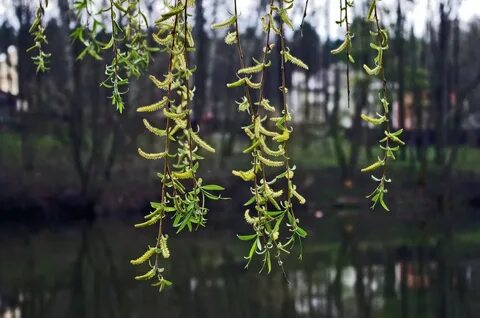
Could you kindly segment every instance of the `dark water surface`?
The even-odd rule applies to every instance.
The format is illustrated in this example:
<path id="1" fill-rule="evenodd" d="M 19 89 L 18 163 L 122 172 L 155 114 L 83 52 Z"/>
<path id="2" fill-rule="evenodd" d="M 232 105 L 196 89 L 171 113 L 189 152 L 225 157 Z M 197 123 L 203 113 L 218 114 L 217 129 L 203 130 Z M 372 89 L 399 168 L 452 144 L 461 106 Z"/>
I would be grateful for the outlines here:
<path id="1" fill-rule="evenodd" d="M 287 279 L 278 271 L 268 276 L 258 274 L 257 263 L 245 272 L 243 256 L 249 248 L 234 238 L 232 231 L 210 230 L 171 239 L 172 260 L 167 267 L 167 277 L 174 281 L 174 285 L 161 294 L 147 284 L 132 279 L 144 270 L 131 267 L 128 260 L 139 255 L 155 235 L 154 231 L 137 231 L 127 222 L 100 220 L 93 224 L 64 227 L 57 229 L 28 230 L 21 227 L 4 227 L 0 232 L 0 317 L 230 317 L 346 317 L 398 317 L 433 318 L 480 317 L 480 255 L 477 242 L 480 233 L 475 226 L 464 232 L 450 230 L 432 231 L 413 223 L 402 223 L 402 229 L 393 232 L 383 225 L 363 228 L 354 221 L 339 219 L 309 224 L 311 236 L 305 245 L 304 260 L 286 262 Z"/>

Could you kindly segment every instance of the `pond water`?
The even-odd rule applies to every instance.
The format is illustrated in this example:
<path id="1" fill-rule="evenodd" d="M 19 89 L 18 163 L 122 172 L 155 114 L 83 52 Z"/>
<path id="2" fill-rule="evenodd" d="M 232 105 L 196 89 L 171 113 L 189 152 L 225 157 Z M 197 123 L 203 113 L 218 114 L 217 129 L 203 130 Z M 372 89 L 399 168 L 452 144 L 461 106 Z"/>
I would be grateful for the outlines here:
<path id="1" fill-rule="evenodd" d="M 367 230 L 353 221 L 337 219 L 333 221 L 309 222 L 311 236 L 305 245 L 304 258 L 300 263 L 294 255 L 285 263 L 285 276 L 278 270 L 269 275 L 258 274 L 258 264 L 252 264 L 250 270 L 245 271 L 243 255 L 249 247 L 234 238 L 231 230 L 210 230 L 171 239 L 172 258 L 166 270 L 174 285 L 162 293 L 142 282 L 137 282 L 132 278 L 145 270 L 132 267 L 128 260 L 137 256 L 155 235 L 153 231 L 137 231 L 127 222 L 100 220 L 92 224 L 78 224 L 74 226 L 31 230 L 19 226 L 0 229 L 0 317 L 231 317 L 342 317 L 346 318 L 365 317 L 412 317 L 421 318 L 480 317 L 480 256 L 473 232 L 464 233 L 457 240 L 454 231 L 435 231 L 415 229 L 400 236 L 384 236 L 385 229 Z M 412 228 L 411 224 L 403 224 L 404 229 Z"/>

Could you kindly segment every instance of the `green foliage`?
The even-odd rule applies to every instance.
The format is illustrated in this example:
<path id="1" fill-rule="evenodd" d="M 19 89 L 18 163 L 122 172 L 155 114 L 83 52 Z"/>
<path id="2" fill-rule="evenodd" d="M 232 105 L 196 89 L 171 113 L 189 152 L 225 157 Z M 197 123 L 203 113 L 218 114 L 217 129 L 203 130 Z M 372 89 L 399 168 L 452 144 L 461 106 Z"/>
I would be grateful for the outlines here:
<path id="1" fill-rule="evenodd" d="M 34 43 L 26 52 L 36 51 L 36 55 L 32 57 L 32 59 L 37 67 L 37 72 L 44 72 L 48 70 L 48 64 L 51 54 L 44 51 L 44 46 L 48 43 L 47 38 L 45 34 L 45 28 L 43 25 L 43 19 L 45 12 L 45 10 L 48 6 L 48 0 L 39 0 L 39 5 L 36 11 L 35 17 L 29 30 L 34 39 Z"/>
<path id="2" fill-rule="evenodd" d="M 228 84 L 227 87 L 234 88 L 242 87 L 244 91 L 241 101 L 237 102 L 239 110 L 249 114 L 251 120 L 250 124 L 242 128 L 250 141 L 250 144 L 243 152 L 251 155 L 251 166 L 245 170 L 237 170 L 231 171 L 234 175 L 251 184 L 252 195 L 244 204 L 246 208 L 244 215 L 245 220 L 252 228 L 252 234 L 238 236 L 241 241 L 249 241 L 251 245 L 247 257 L 247 267 L 256 255 L 261 256 L 263 265 L 261 269 L 270 272 L 272 268 L 272 256 L 276 258 L 278 265 L 282 266 L 282 254 L 289 254 L 291 249 L 297 241 L 307 236 L 306 232 L 301 228 L 293 210 L 293 198 L 304 204 L 306 200 L 298 193 L 293 181 L 295 166 L 291 165 L 287 150 L 287 145 L 292 129 L 290 125 L 291 117 L 286 98 L 287 91 L 285 77 L 285 63 L 289 62 L 301 68 L 308 69 L 307 65 L 298 58 L 292 55 L 285 43 L 284 26 L 293 26 L 288 14 L 293 7 L 294 1 L 275 1 L 271 0 L 267 12 L 262 18 L 263 31 L 265 35 L 265 43 L 261 60 L 253 59 L 253 65 L 247 67 L 243 57 L 242 47 L 238 33 L 238 14 L 236 1 L 234 1 L 235 14 L 225 21 L 212 25 L 213 29 L 226 28 L 234 29 L 226 35 L 235 34 L 241 67 L 237 72 L 237 80 Z M 265 75 L 272 63 L 270 59 L 274 41 L 271 36 L 279 37 L 281 44 L 279 50 L 281 58 L 282 83 L 280 90 L 282 103 L 279 117 L 270 117 L 278 110 L 264 97 Z M 272 178 L 267 177 L 273 173 L 277 175 Z M 258 100 L 254 102 L 254 95 L 258 96 Z M 251 216 L 251 210 L 255 212 L 255 216 Z"/>
<path id="3" fill-rule="evenodd" d="M 141 10 L 139 0 L 110 0 L 109 7 L 102 11 L 110 13 L 110 20 L 112 28 L 112 34 L 110 40 L 106 44 L 102 46 L 102 50 L 106 50 L 111 49 L 113 53 L 113 58 L 110 64 L 106 66 L 105 74 L 107 78 L 102 82 L 102 86 L 112 89 L 112 93 L 111 97 L 112 103 L 121 114 L 126 104 L 122 98 L 127 92 L 127 87 L 130 77 L 139 77 L 147 68 L 151 59 L 150 54 L 154 49 L 148 46 L 147 37 L 145 29 L 148 28 L 148 23 L 144 14 Z M 123 17 L 127 20 L 126 26 L 122 27 L 118 21 Z"/>
<path id="4" fill-rule="evenodd" d="M 154 245 L 148 247 L 146 252 L 138 258 L 131 261 L 132 265 L 140 265 L 149 260 L 150 269 L 143 275 L 135 277 L 139 280 L 157 280 L 151 285 L 157 287 L 161 290 L 172 284 L 164 276 L 164 268 L 161 264 L 161 260 L 169 259 L 170 253 L 167 243 L 168 236 L 164 232 L 163 223 L 171 218 L 177 234 L 186 229 L 192 231 L 205 226 L 208 210 L 205 205 L 207 200 L 217 200 L 221 198 L 216 192 L 223 190 L 221 186 L 209 184 L 203 184 L 203 180 L 197 176 L 200 160 L 204 158 L 198 153 L 200 148 L 210 152 L 216 151 L 200 137 L 198 131 L 192 126 L 190 117 L 191 111 L 190 105 L 194 95 L 193 91 L 190 87 L 190 80 L 195 69 L 189 66 L 189 52 L 194 51 L 194 44 L 188 19 L 189 2 L 177 1 L 175 6 L 169 7 L 165 13 L 156 23 L 158 29 L 153 38 L 163 52 L 169 56 L 168 72 L 162 80 L 150 75 L 151 81 L 158 89 L 162 90 L 164 95 L 161 100 L 150 105 L 139 107 L 136 111 L 149 114 L 161 111 L 164 117 L 164 128 L 154 127 L 147 118 L 142 121 L 148 131 L 164 139 L 164 148 L 161 152 L 148 153 L 139 148 L 138 153 L 147 160 L 163 160 L 163 171 L 158 173 L 162 186 L 161 198 L 160 202 L 151 202 L 152 211 L 146 215 L 143 221 L 135 225 L 137 228 L 158 225 L 158 235 Z"/>
<path id="5" fill-rule="evenodd" d="M 340 0 L 340 19 L 335 22 L 341 26 L 345 22 L 345 38 L 343 42 L 335 49 L 331 50 L 331 54 L 337 55 L 345 52 L 347 69 L 347 95 L 348 107 L 350 104 L 350 63 L 356 63 L 350 51 L 352 44 L 352 40 L 354 36 L 350 31 L 350 25 L 348 15 L 348 10 L 353 7 L 353 0 Z"/>
<path id="6" fill-rule="evenodd" d="M 158 101 L 137 108 L 137 112 L 152 117 L 142 119 L 146 130 L 162 140 L 163 149 L 148 151 L 138 147 L 138 155 L 147 160 L 162 161 L 163 169 L 157 173 L 161 183 L 160 201 L 151 203 L 151 211 L 134 227 L 139 228 L 158 226 L 157 238 L 138 258 L 131 260 L 131 265 L 148 267 L 147 271 L 134 279 L 153 281 L 152 285 L 162 290 L 173 283 L 164 277 L 165 269 L 164 263 L 171 255 L 168 245 L 168 237 L 163 224 L 170 219 L 177 234 L 185 230 L 193 231 L 206 225 L 207 200 L 220 200 L 223 187 L 213 184 L 205 184 L 199 175 L 199 164 L 202 159 L 201 151 L 216 152 L 200 135 L 198 127 L 192 127 L 191 108 L 195 89 L 190 85 L 195 68 L 190 65 L 190 53 L 196 49 L 189 20 L 189 9 L 194 6 L 195 0 L 164 1 L 163 14 L 155 23 L 156 31 L 151 36 L 156 47 L 149 47 L 148 22 L 141 8 L 140 0 L 109 0 L 99 8 L 93 0 L 75 0 L 74 11 L 80 24 L 70 35 L 84 46 L 76 59 L 82 59 L 88 56 L 96 60 L 103 60 L 109 51 L 112 57 L 105 70 L 106 79 L 100 84 L 112 90 L 111 101 L 120 113 L 125 109 L 124 99 L 130 79 L 142 75 L 150 64 L 152 52 L 158 51 L 168 59 L 167 72 L 161 76 L 149 75 L 151 82 L 163 95 Z M 295 0 L 270 0 L 259 22 L 265 37 L 263 48 L 258 59 L 252 58 L 252 64 L 246 64 L 239 31 L 237 1 L 233 0 L 234 14 L 224 21 L 212 25 L 213 30 L 226 29 L 225 43 L 237 47 L 240 66 L 231 82 L 225 85 L 230 89 L 243 88 L 244 95 L 237 103 L 239 111 L 249 114 L 250 122 L 242 128 L 250 143 L 243 151 L 251 159 L 250 166 L 231 172 L 250 185 L 251 195 L 245 203 L 244 220 L 251 228 L 251 233 L 237 237 L 250 244 L 246 258 L 248 266 L 256 256 L 260 257 L 263 265 L 260 271 L 272 271 L 272 256 L 282 269 L 284 255 L 289 254 L 297 243 L 300 247 L 300 257 L 302 257 L 301 242 L 307 235 L 294 212 L 294 203 L 305 204 L 306 200 L 298 191 L 294 183 L 295 167 L 288 154 L 289 142 L 293 129 L 291 125 L 292 116 L 287 103 L 286 64 L 290 63 L 308 74 L 316 72 L 317 64 L 311 68 L 298 56 L 293 55 L 286 43 L 285 28 L 295 28 L 290 16 Z M 372 0 L 367 19 L 376 26 L 370 34 L 376 39 L 369 45 L 376 53 L 372 66 L 362 66 L 368 75 L 379 77 L 384 83 L 379 98 L 381 109 L 375 116 L 362 114 L 362 119 L 370 125 L 384 126 L 384 136 L 380 141 L 381 156 L 361 171 L 366 172 L 382 170 L 381 177 L 371 177 L 379 184 L 369 196 L 373 207 L 379 204 L 388 211 L 384 198 L 387 191 L 387 165 L 403 143 L 400 137 L 403 130 L 392 132 L 389 126 L 389 108 L 387 84 L 384 74 L 384 53 L 388 48 L 388 33 L 380 24 L 377 13 L 377 0 Z M 33 59 L 39 72 L 47 70 L 49 54 L 43 51 L 47 41 L 42 21 L 48 0 L 39 0 L 39 7 L 30 31 L 36 43 L 28 50 L 37 50 L 37 55 Z M 350 30 L 348 13 L 354 1 L 340 0 L 340 25 L 345 24 L 345 39 L 337 48 L 332 50 L 332 54 L 345 54 L 347 66 L 348 97 L 350 97 L 349 66 L 354 60 L 351 52 L 353 35 Z M 276 106 L 264 94 L 268 72 L 272 69 L 272 50 L 278 50 L 281 84 L 278 91 L 280 103 Z M 110 38 L 104 42 L 98 39 L 111 28 Z M 100 21 L 103 14 L 109 16 L 109 26 Z"/>
<path id="7" fill-rule="evenodd" d="M 391 132 L 389 123 L 390 113 L 390 109 L 388 99 L 387 83 L 384 72 L 384 61 L 383 59 L 384 53 L 388 48 L 388 33 L 386 29 L 381 27 L 377 11 L 377 0 L 372 0 L 368 11 L 367 20 L 374 25 L 374 30 L 369 33 L 374 37 L 375 41 L 370 43 L 370 47 L 377 52 L 374 61 L 374 66 L 363 65 L 365 72 L 370 76 L 378 76 L 383 83 L 383 88 L 379 95 L 379 100 L 381 105 L 380 110 L 375 117 L 362 114 L 362 119 L 368 123 L 375 126 L 384 126 L 384 133 L 385 137 L 379 141 L 380 145 L 381 154 L 375 162 L 366 167 L 361 170 L 363 172 L 381 171 L 381 177 L 370 176 L 378 184 L 371 194 L 367 196 L 372 202 L 372 209 L 379 203 L 387 212 L 389 210 L 384 197 L 388 192 L 387 185 L 392 180 L 387 177 L 387 169 L 389 160 L 395 160 L 395 152 L 399 151 L 399 145 L 404 145 L 404 143 L 400 138 L 403 131 L 402 129 L 395 132 Z"/>

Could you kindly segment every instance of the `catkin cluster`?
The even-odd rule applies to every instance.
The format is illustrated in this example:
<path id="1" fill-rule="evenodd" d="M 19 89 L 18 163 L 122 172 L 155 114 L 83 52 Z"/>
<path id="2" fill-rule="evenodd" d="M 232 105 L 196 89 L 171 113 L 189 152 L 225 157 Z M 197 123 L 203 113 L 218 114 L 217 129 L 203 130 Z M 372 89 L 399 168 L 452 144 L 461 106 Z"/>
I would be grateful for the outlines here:
<path id="1" fill-rule="evenodd" d="M 281 0 L 276 2 L 272 0 L 268 5 L 265 13 L 261 18 L 262 29 L 265 36 L 263 51 L 258 59 L 252 58 L 252 65 L 245 63 L 239 32 L 237 4 L 234 0 L 235 14 L 222 22 L 212 25 L 213 29 L 229 29 L 224 41 L 230 45 L 236 45 L 239 53 L 240 67 L 236 73 L 237 78 L 226 86 L 230 88 L 243 88 L 244 96 L 237 103 L 239 111 L 248 113 L 252 123 L 242 128 L 249 142 L 243 152 L 251 156 L 251 165 L 247 169 L 231 171 L 234 175 L 251 184 L 251 198 L 246 201 L 245 221 L 252 227 L 253 234 L 238 236 L 241 240 L 253 242 L 247 257 L 247 267 L 257 253 L 262 256 L 263 269 L 271 272 L 271 257 L 275 257 L 281 266 L 281 255 L 288 252 L 296 240 L 305 237 L 306 233 L 299 225 L 299 221 L 294 215 L 292 198 L 304 205 L 305 199 L 299 193 L 293 181 L 294 173 L 287 151 L 287 145 L 292 133 L 291 116 L 287 102 L 287 89 L 285 81 L 285 63 L 291 63 L 301 68 L 308 69 L 307 65 L 291 53 L 285 42 L 284 25 L 294 28 L 288 12 L 293 8 L 294 1 Z M 281 105 L 274 105 L 265 96 L 264 91 L 266 74 L 272 65 L 271 56 L 274 49 L 279 51 L 282 75 L 282 84 L 279 90 Z M 277 48 L 273 45 L 275 37 L 279 37 L 281 45 Z"/>
<path id="2" fill-rule="evenodd" d="M 148 260 L 155 259 L 150 264 L 151 270 L 143 275 L 136 277 L 136 279 L 158 279 L 153 285 L 162 289 L 172 283 L 163 277 L 164 268 L 160 266 L 160 259 L 166 259 L 170 257 L 170 251 L 167 244 L 167 237 L 161 224 L 168 218 L 173 220 L 173 226 L 178 233 L 185 229 L 192 231 L 205 225 L 208 209 L 204 206 L 207 199 L 217 200 L 221 197 L 210 192 L 224 189 L 218 185 L 204 185 L 202 179 L 197 177 L 199 162 L 202 158 L 198 153 L 200 148 L 208 152 L 215 152 L 214 148 L 201 138 L 196 127 L 192 127 L 190 116 L 192 111 L 190 105 L 194 95 L 190 80 L 195 69 L 189 65 L 189 52 L 194 51 L 194 43 L 188 19 L 191 1 L 177 1 L 175 5 L 170 7 L 156 23 L 158 30 L 152 37 L 161 50 L 168 55 L 169 64 L 167 73 L 161 78 L 150 76 L 151 81 L 159 90 L 163 91 L 163 97 L 158 101 L 149 105 L 138 107 L 137 112 L 145 114 L 146 117 L 154 113 L 161 113 L 164 120 L 164 127 L 157 127 L 147 118 L 142 119 L 146 130 L 162 139 L 164 148 L 157 152 L 146 151 L 141 148 L 137 149 L 140 156 L 148 160 L 163 160 L 163 171 L 158 173 L 162 186 L 161 201 L 151 203 L 153 211 L 145 216 L 145 221 L 135 225 L 141 227 L 158 224 L 159 230 L 155 247 L 148 249 L 146 253 L 131 262 L 135 265 L 143 264 Z"/>
<path id="3" fill-rule="evenodd" d="M 389 125 L 390 119 L 390 109 L 388 99 L 388 94 L 387 81 L 385 75 L 384 51 L 388 50 L 388 33 L 386 29 L 381 27 L 377 7 L 377 0 L 372 0 L 367 15 L 367 20 L 373 24 L 374 28 L 370 33 L 375 40 L 370 43 L 370 47 L 376 51 L 373 68 L 367 65 L 363 65 L 364 70 L 370 76 L 378 77 L 383 83 L 383 88 L 379 95 L 380 111 L 373 116 L 362 114 L 361 116 L 364 121 L 374 126 L 384 126 L 384 137 L 379 141 L 381 153 L 378 157 L 377 161 L 362 169 L 361 172 L 369 172 L 379 170 L 382 172 L 380 178 L 372 175 L 372 179 L 377 182 L 377 186 L 371 194 L 367 196 L 372 202 L 372 209 L 379 203 L 386 211 L 390 211 L 384 199 L 385 194 L 388 193 L 387 184 L 392 181 L 387 176 L 387 164 L 389 160 L 395 160 L 395 152 L 399 151 L 400 145 L 404 145 L 404 142 L 399 138 L 404 129 L 392 132 Z"/>

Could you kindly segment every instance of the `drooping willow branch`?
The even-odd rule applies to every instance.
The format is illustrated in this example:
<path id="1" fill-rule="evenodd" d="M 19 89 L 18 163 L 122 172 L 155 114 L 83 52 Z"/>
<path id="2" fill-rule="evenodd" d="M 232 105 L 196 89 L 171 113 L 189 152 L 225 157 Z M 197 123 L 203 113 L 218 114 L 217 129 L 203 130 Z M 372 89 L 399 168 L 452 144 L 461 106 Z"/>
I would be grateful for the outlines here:
<path id="1" fill-rule="evenodd" d="M 261 270 L 271 271 L 271 255 L 277 258 L 278 264 L 282 267 L 282 253 L 288 253 L 298 239 L 303 238 L 308 234 L 299 225 L 293 211 L 292 197 L 296 197 L 302 204 L 306 201 L 297 191 L 292 181 L 294 173 L 294 168 L 290 167 L 289 159 L 286 149 L 286 144 L 290 137 L 291 129 L 288 124 L 291 118 L 286 101 L 285 69 L 284 65 L 286 61 L 305 67 L 304 63 L 292 55 L 284 43 L 283 24 L 293 25 L 288 16 L 288 12 L 293 6 L 293 2 L 280 0 L 277 5 L 271 0 L 268 6 L 267 12 L 262 18 L 262 23 L 265 39 L 261 61 L 253 59 L 254 65 L 246 66 L 239 32 L 237 2 L 234 0 L 234 15 L 225 21 L 212 25 L 214 29 L 226 28 L 232 26 L 234 31 L 227 34 L 225 40 L 226 44 L 236 44 L 240 62 L 240 68 L 237 72 L 238 81 L 227 84 L 228 88 L 243 87 L 244 95 L 238 105 L 239 111 L 246 111 L 250 115 L 251 124 L 242 128 L 250 141 L 250 146 L 245 149 L 243 153 L 250 153 L 252 158 L 250 170 L 234 170 L 233 174 L 248 182 L 254 183 L 251 188 L 252 196 L 244 205 L 249 208 L 244 213 L 246 222 L 252 226 L 254 233 L 249 235 L 242 235 L 238 237 L 244 241 L 253 241 L 247 257 L 247 268 L 255 254 L 263 255 L 263 265 Z M 282 75 L 283 79 L 281 88 L 283 104 L 282 116 L 270 118 L 270 114 L 275 113 L 276 109 L 264 95 L 264 90 L 267 70 L 271 65 L 270 55 L 274 46 L 271 41 L 271 33 L 280 36 L 283 44 L 280 50 Z M 269 173 L 276 171 L 282 167 L 286 169 L 269 180 Z M 274 131 L 266 127 L 270 122 L 274 124 Z M 280 28 L 275 25 L 276 17 L 280 18 Z M 288 229 L 288 234 L 283 236 L 280 232 L 285 231 L 285 224 Z M 251 215 L 250 208 L 256 209 L 256 216 Z M 253 101 L 253 94 L 259 96 L 258 101 Z M 274 189 L 283 182 L 283 188 Z M 252 77 L 259 79 L 258 83 Z M 284 3 L 289 4 L 285 9 Z"/>
<path id="2" fill-rule="evenodd" d="M 48 0 L 39 0 L 39 4 L 36 12 L 35 17 L 29 30 L 32 35 L 34 39 L 34 43 L 31 47 L 27 49 L 27 52 L 36 51 L 36 54 L 31 58 L 36 66 L 36 72 L 45 72 L 49 69 L 48 67 L 49 59 L 52 53 L 46 53 L 44 46 L 48 43 L 45 31 L 44 23 L 43 19 L 45 14 L 45 10 L 48 6 Z"/>
<path id="3" fill-rule="evenodd" d="M 353 56 L 350 54 L 350 50 L 352 43 L 353 36 L 350 32 L 350 26 L 348 12 L 349 8 L 353 7 L 353 0 L 340 0 L 340 19 L 335 22 L 341 26 L 345 22 L 345 38 L 343 42 L 335 49 L 330 52 L 333 54 L 339 54 L 345 52 L 346 59 L 346 63 L 347 89 L 347 99 L 348 109 L 350 106 L 350 71 L 350 63 L 355 63 Z"/>
<path id="4" fill-rule="evenodd" d="M 141 10 L 139 0 L 110 0 L 108 9 L 102 10 L 109 13 L 112 30 L 110 41 L 101 48 L 104 50 L 112 49 L 113 58 L 110 64 L 106 66 L 105 74 L 106 78 L 102 83 L 103 86 L 111 89 L 112 93 L 111 97 L 112 103 L 121 114 L 126 106 L 122 96 L 128 91 L 129 77 L 139 77 L 147 68 L 151 58 L 150 53 L 156 50 L 148 46 L 147 35 L 148 22 L 144 14 Z M 127 25 L 123 28 L 119 21 L 124 17 Z"/>
<path id="5" fill-rule="evenodd" d="M 152 211 L 145 217 L 146 221 L 136 225 L 136 227 L 150 226 L 158 223 L 158 234 L 155 244 L 149 247 L 143 255 L 131 262 L 135 265 L 143 264 L 153 258 L 154 262 L 149 262 L 150 269 L 146 274 L 135 277 L 140 280 L 157 278 L 154 285 L 161 290 L 172 283 L 163 277 L 164 267 L 160 266 L 161 258 L 166 259 L 170 256 L 167 244 L 168 235 L 164 232 L 163 223 L 168 215 L 173 221 L 173 225 L 177 234 L 185 229 L 191 231 L 205 226 L 208 210 L 204 204 L 208 199 L 217 200 L 221 197 L 210 192 L 224 189 L 217 185 L 203 185 L 203 180 L 197 177 L 199 162 L 202 158 L 198 153 L 199 147 L 210 152 L 216 151 L 203 140 L 193 128 L 191 122 L 191 109 L 190 105 L 193 98 L 193 91 L 189 86 L 195 68 L 190 68 L 188 55 L 190 51 L 194 50 L 194 42 L 188 22 L 188 9 L 191 5 L 191 1 L 176 1 L 174 6 L 168 7 L 168 11 L 157 21 L 158 32 L 152 37 L 162 50 L 169 53 L 169 61 L 168 70 L 162 81 L 151 75 L 151 80 L 156 87 L 166 92 L 164 97 L 156 103 L 138 108 L 137 111 L 149 113 L 158 111 L 162 111 L 165 121 L 165 129 L 155 128 L 147 119 L 143 120 L 146 129 L 158 136 L 164 138 L 164 148 L 162 152 L 154 153 L 148 153 L 139 148 L 139 154 L 146 159 L 153 160 L 163 160 L 163 172 L 157 174 L 162 183 L 161 202 L 151 202 Z"/>
<path id="6" fill-rule="evenodd" d="M 377 0 L 373 0 L 368 11 L 367 20 L 374 25 L 374 30 L 370 32 L 376 41 L 370 43 L 370 47 L 377 52 L 374 62 L 374 67 L 370 67 L 366 65 L 362 66 L 368 75 L 378 77 L 382 82 L 382 90 L 379 96 L 380 102 L 382 106 L 380 112 L 377 113 L 375 117 L 362 114 L 362 119 L 370 124 L 377 126 L 384 125 L 384 135 L 386 136 L 379 141 L 382 153 L 374 163 L 362 169 L 362 172 L 369 172 L 381 169 L 382 174 L 379 178 L 372 175 L 372 179 L 378 184 L 374 191 L 367 197 L 371 199 L 373 208 L 379 203 L 385 210 L 390 211 L 383 197 L 388 191 L 386 185 L 392 181 L 387 176 L 387 169 L 389 160 L 395 160 L 395 152 L 399 151 L 399 146 L 405 143 L 400 139 L 403 129 L 393 132 L 390 130 L 390 109 L 388 99 L 388 92 L 387 81 L 385 75 L 385 70 L 384 51 L 388 49 L 388 33 L 386 29 L 382 28 L 379 19 L 377 5 Z"/>
<path id="7" fill-rule="evenodd" d="M 80 42 L 84 48 L 77 56 L 77 60 L 81 60 L 87 56 L 87 55 L 96 60 L 102 60 L 102 48 L 106 45 L 96 37 L 102 32 L 106 30 L 106 26 L 98 17 L 99 14 L 92 11 L 95 5 L 93 0 L 78 0 L 74 2 L 73 7 L 76 17 L 79 22 L 79 24 L 71 34 L 72 40 Z"/>

